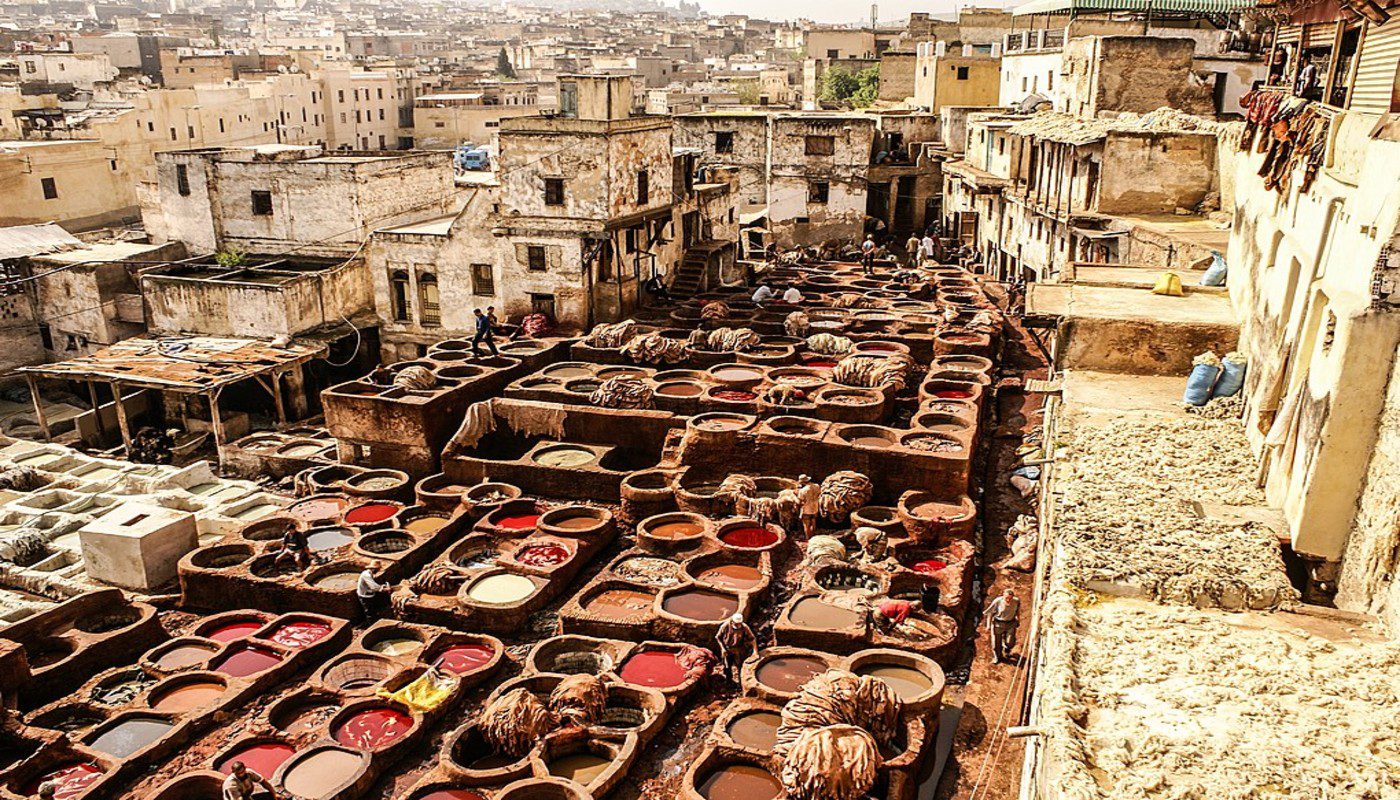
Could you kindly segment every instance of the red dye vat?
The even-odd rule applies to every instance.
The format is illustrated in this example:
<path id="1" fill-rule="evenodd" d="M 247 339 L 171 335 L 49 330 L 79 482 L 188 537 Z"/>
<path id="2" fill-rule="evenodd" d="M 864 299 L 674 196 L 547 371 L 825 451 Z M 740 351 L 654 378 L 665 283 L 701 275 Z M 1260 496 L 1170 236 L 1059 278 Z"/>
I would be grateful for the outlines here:
<path id="1" fill-rule="evenodd" d="M 47 782 L 53 782 L 56 787 L 54 797 L 58 800 L 75 797 L 81 794 L 104 773 L 95 763 L 73 762 L 61 766 L 44 774 L 24 788 L 24 795 L 37 795 L 40 787 Z"/>
<path id="2" fill-rule="evenodd" d="M 205 634 L 207 638 L 222 642 L 228 642 L 247 637 L 263 627 L 264 623 L 259 620 L 244 620 L 223 625 Z"/>
<path id="3" fill-rule="evenodd" d="M 626 660 L 619 674 L 623 681 L 636 685 L 659 688 L 665 688 L 677 686 L 683 683 L 687 676 L 686 670 L 678 663 L 673 652 L 658 650 L 649 650 L 635 654 Z"/>
<path id="4" fill-rule="evenodd" d="M 937 559 L 930 558 L 914 562 L 908 565 L 910 569 L 917 572 L 927 574 L 933 574 L 947 567 L 947 563 Z"/>
<path id="5" fill-rule="evenodd" d="M 283 655 L 268 649 L 249 645 L 232 650 L 214 667 L 215 671 L 234 677 L 245 677 L 262 672 L 281 662 Z"/>
<path id="6" fill-rule="evenodd" d="M 778 535 L 765 527 L 751 526 L 731 529 L 724 532 L 720 535 L 720 539 L 727 544 L 737 547 L 750 548 L 761 548 L 775 544 L 778 540 Z"/>
<path id="7" fill-rule="evenodd" d="M 947 399 L 968 399 L 972 397 L 972 392 L 960 389 L 945 389 L 938 390 L 933 393 L 935 397 Z"/>
<path id="8" fill-rule="evenodd" d="M 516 530 L 530 529 L 537 526 L 539 514 L 520 514 L 518 515 L 509 515 L 498 517 L 493 523 L 499 527 Z"/>
<path id="9" fill-rule="evenodd" d="M 484 800 L 482 795 L 469 789 L 439 789 L 420 796 L 416 800 Z"/>
<path id="10" fill-rule="evenodd" d="M 837 365 L 837 361 L 822 359 L 815 359 L 804 362 L 805 366 L 813 368 L 825 369 L 829 369 L 833 368 Z"/>
<path id="11" fill-rule="evenodd" d="M 332 628 L 325 623 L 303 620 L 298 620 L 279 625 L 267 638 L 274 642 L 291 648 L 300 649 L 311 645 L 330 634 Z"/>
<path id="12" fill-rule="evenodd" d="M 870 342 L 862 345 L 862 349 L 869 351 L 891 352 L 899 349 L 897 345 L 889 343 L 874 342 Z"/>
<path id="13" fill-rule="evenodd" d="M 413 725 L 413 720 L 409 715 L 396 709 L 384 707 L 366 709 L 354 714 L 334 731 L 334 738 L 340 744 L 361 749 L 373 749 L 385 746 L 397 740 L 409 732 Z"/>
<path id="14" fill-rule="evenodd" d="M 459 644 L 450 647 L 443 651 L 433 665 L 453 674 L 464 674 L 478 669 L 488 663 L 495 655 L 494 649 L 488 646 L 473 644 Z"/>
<path id="15" fill-rule="evenodd" d="M 524 548 L 515 555 L 515 560 L 521 564 L 540 567 L 557 565 L 567 560 L 569 556 L 568 550 L 562 546 L 553 544 L 542 544 Z"/>
<path id="16" fill-rule="evenodd" d="M 356 507 L 347 512 L 344 519 L 347 524 L 377 524 L 390 518 L 399 510 L 398 506 L 388 503 L 367 503 Z"/>
<path id="17" fill-rule="evenodd" d="M 293 755 L 295 751 L 292 746 L 279 742 L 265 742 L 251 745 L 240 749 L 221 761 L 216 768 L 225 775 L 232 772 L 232 765 L 236 762 L 241 762 L 250 770 L 265 778 L 270 778 L 279 766 Z"/>
<path id="18" fill-rule="evenodd" d="M 757 395 L 753 392 L 741 390 L 727 389 L 721 389 L 713 392 L 712 396 L 717 399 L 738 402 L 747 402 L 755 399 Z"/>

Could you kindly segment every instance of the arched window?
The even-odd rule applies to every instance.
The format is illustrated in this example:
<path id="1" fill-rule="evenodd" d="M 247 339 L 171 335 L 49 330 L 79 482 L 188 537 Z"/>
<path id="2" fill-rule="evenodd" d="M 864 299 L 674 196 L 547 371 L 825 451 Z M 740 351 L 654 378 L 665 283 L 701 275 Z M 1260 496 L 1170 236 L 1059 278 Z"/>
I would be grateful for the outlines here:
<path id="1" fill-rule="evenodd" d="M 400 322 L 407 322 L 411 320 L 409 280 L 407 272 L 402 270 L 391 271 L 390 280 L 390 292 L 391 310 L 394 320 Z"/>
<path id="2" fill-rule="evenodd" d="M 439 289 L 435 276 L 431 273 L 420 273 L 418 277 L 418 283 L 420 303 L 420 318 L 423 325 L 437 326 L 441 324 Z"/>

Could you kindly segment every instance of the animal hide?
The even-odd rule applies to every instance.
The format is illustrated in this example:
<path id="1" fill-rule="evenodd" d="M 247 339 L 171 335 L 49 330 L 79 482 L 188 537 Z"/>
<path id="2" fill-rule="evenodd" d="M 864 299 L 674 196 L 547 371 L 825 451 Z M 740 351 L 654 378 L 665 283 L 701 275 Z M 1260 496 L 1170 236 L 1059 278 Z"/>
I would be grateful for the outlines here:
<path id="1" fill-rule="evenodd" d="M 515 757 L 522 757 L 532 749 L 535 743 L 556 727 L 557 720 L 543 702 L 526 688 L 522 687 L 506 693 L 485 707 L 480 715 L 479 726 L 483 740 L 497 753 Z"/>

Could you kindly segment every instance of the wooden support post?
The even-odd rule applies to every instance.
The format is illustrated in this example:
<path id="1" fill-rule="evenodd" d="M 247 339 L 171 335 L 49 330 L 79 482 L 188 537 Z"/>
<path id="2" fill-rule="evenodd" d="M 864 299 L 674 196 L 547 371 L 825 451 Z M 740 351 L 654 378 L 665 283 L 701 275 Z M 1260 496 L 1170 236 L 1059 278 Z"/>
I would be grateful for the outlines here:
<path id="1" fill-rule="evenodd" d="M 44 437 L 45 441 L 51 441 L 52 438 L 41 396 L 38 387 L 37 377 L 31 373 L 26 373 L 25 377 L 28 385 L 37 422 Z"/>
<path id="2" fill-rule="evenodd" d="M 287 420 L 286 409 L 282 392 L 282 383 L 283 371 L 278 371 L 271 373 L 269 390 L 273 397 L 275 405 L 276 416 L 279 424 L 286 424 Z"/>
<path id="3" fill-rule="evenodd" d="M 209 393 L 208 398 L 210 408 L 212 429 L 220 468 L 223 467 L 224 448 L 226 440 L 226 433 L 222 416 L 219 406 L 219 401 L 222 391 L 222 386 Z"/>
<path id="4" fill-rule="evenodd" d="M 86 381 L 91 405 L 94 412 L 94 420 L 99 436 L 99 440 L 105 437 L 106 433 L 105 426 L 100 409 L 100 404 L 95 381 Z"/>
<path id="5" fill-rule="evenodd" d="M 113 395 L 115 410 L 125 450 L 128 457 L 132 456 L 132 443 L 130 426 L 123 400 L 122 388 L 120 383 L 114 381 L 109 384 Z"/>

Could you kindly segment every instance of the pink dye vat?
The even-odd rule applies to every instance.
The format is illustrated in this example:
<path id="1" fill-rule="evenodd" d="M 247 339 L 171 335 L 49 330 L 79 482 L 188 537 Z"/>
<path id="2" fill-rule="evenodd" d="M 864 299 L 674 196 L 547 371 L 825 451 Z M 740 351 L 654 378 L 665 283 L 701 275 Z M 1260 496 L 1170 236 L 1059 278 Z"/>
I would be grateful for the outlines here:
<path id="1" fill-rule="evenodd" d="M 448 672 L 459 675 L 474 671 L 489 663 L 495 654 L 494 649 L 488 646 L 473 644 L 461 644 L 447 647 L 433 665 Z"/>
<path id="2" fill-rule="evenodd" d="M 413 720 L 409 715 L 396 709 L 384 707 L 366 709 L 354 714 L 335 730 L 333 735 L 336 741 L 343 745 L 361 749 L 373 749 L 385 746 L 401 738 L 413 728 Z"/>
<path id="3" fill-rule="evenodd" d="M 228 642 L 247 637 L 263 627 L 264 622 L 259 620 L 244 620 L 223 625 L 205 634 L 207 638 L 222 642 Z"/>
<path id="4" fill-rule="evenodd" d="M 390 518 L 399 510 L 398 506 L 388 503 L 367 503 L 350 510 L 344 517 L 346 523 L 358 525 L 380 523 Z"/>
<path id="5" fill-rule="evenodd" d="M 54 797 L 58 800 L 77 797 L 100 778 L 103 773 L 99 766 L 93 763 L 72 762 L 47 772 L 25 787 L 24 794 L 37 796 L 40 786 L 48 782 L 53 782 L 56 787 Z"/>
<path id="6" fill-rule="evenodd" d="M 947 563 L 937 559 L 930 558 L 917 561 L 909 564 L 909 568 L 917 572 L 927 574 L 933 574 L 947 567 Z"/>
<path id="7" fill-rule="evenodd" d="M 326 637 L 331 631 L 331 627 L 325 623 L 303 620 L 298 620 L 279 625 L 267 638 L 272 641 L 285 646 L 297 649 L 305 648 Z"/>
<path id="8" fill-rule="evenodd" d="M 291 757 L 295 751 L 292 746 L 279 742 L 265 742 L 251 745 L 240 749 L 221 761 L 216 768 L 225 775 L 231 773 L 233 764 L 240 761 L 250 770 L 265 778 L 270 778 L 279 766 Z"/>
<path id="9" fill-rule="evenodd" d="M 544 544 L 525 547 L 515 555 L 515 560 L 522 564 L 542 567 L 560 564 L 569 559 L 569 551 L 562 546 L 553 544 Z"/>
<path id="10" fill-rule="evenodd" d="M 283 656 L 275 651 L 255 646 L 247 645 L 233 649 L 214 667 L 215 671 L 234 677 L 245 677 L 262 672 L 274 666 L 282 661 Z"/>
<path id="11" fill-rule="evenodd" d="M 636 685 L 659 688 L 667 688 L 677 686 L 683 683 L 687 676 L 686 670 L 678 663 L 674 652 L 659 650 L 648 650 L 636 654 L 627 659 L 619 674 L 623 681 Z"/>
<path id="12" fill-rule="evenodd" d="M 804 362 L 804 365 L 808 367 L 820 369 L 830 369 L 835 367 L 837 363 L 836 361 L 821 359 L 815 359 Z"/>
<path id="13" fill-rule="evenodd" d="M 712 396 L 717 399 L 735 402 L 745 402 L 754 400 L 757 395 L 753 392 L 741 390 L 725 389 L 713 391 Z"/>
<path id="14" fill-rule="evenodd" d="M 727 544 L 737 547 L 750 548 L 758 548 L 770 546 L 778 541 L 778 535 L 765 527 L 752 526 L 732 529 L 721 534 L 720 539 Z"/>

